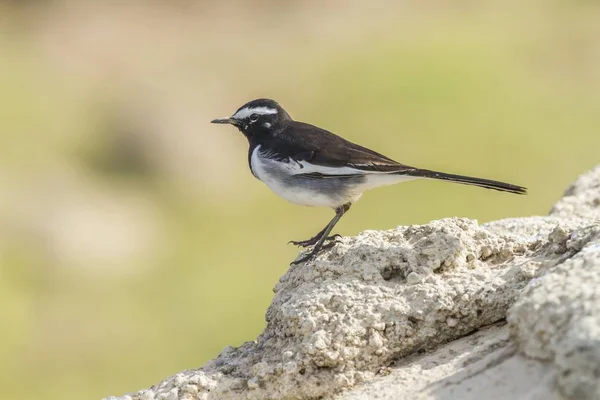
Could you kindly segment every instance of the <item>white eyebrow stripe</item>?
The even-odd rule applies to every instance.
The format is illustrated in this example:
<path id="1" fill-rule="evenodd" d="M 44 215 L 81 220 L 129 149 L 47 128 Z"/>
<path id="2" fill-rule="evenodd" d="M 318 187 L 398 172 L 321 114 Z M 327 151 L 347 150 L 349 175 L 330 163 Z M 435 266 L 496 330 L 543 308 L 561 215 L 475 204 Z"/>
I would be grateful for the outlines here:
<path id="1" fill-rule="evenodd" d="M 256 107 L 252 108 L 246 107 L 233 114 L 232 118 L 237 119 L 242 119 L 246 118 L 252 114 L 266 115 L 271 114 L 277 114 L 278 111 L 276 109 L 267 107 Z"/>

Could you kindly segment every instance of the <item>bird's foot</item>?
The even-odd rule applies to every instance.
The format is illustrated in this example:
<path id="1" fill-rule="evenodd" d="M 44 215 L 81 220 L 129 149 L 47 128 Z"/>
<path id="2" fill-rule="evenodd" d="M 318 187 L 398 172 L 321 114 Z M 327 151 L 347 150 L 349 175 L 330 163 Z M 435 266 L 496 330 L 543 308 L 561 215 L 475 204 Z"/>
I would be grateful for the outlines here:
<path id="1" fill-rule="evenodd" d="M 330 241 L 329 243 L 325 244 L 323 244 L 320 248 L 316 248 L 306 255 L 290 263 L 292 264 L 289 265 L 297 265 L 306 262 L 310 262 L 314 260 L 318 254 L 327 249 L 334 247 L 336 243 L 336 241 Z M 341 236 L 339 235 L 335 235 L 331 237 L 333 238 L 336 236 Z M 326 238 L 329 239 L 331 238 Z"/>
<path id="2" fill-rule="evenodd" d="M 312 238 L 307 240 L 301 241 L 289 241 L 288 244 L 293 244 L 300 247 L 308 247 L 314 245 L 318 242 L 320 238 L 319 236 L 316 236 Z M 325 241 L 331 241 L 341 237 L 341 235 L 340 234 L 336 234 L 326 238 Z"/>

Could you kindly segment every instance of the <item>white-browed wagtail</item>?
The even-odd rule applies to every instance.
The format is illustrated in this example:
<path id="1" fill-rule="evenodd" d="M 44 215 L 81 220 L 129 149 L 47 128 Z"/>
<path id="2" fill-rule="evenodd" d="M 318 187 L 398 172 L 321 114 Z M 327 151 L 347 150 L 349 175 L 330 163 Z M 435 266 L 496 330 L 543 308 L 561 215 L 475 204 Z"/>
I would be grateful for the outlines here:
<path id="1" fill-rule="evenodd" d="M 230 124 L 238 128 L 249 141 L 249 165 L 254 176 L 263 182 L 276 194 L 293 203 L 306 206 L 326 206 L 335 210 L 335 217 L 318 233 L 312 239 L 290 242 L 302 247 L 315 246 L 310 253 L 294 262 L 294 264 L 310 260 L 321 251 L 334 245 L 336 236 L 329 236 L 333 227 L 366 190 L 409 180 L 423 178 L 443 180 L 524 195 L 527 188 L 498 181 L 452 174 L 417 168 L 402 164 L 372 150 L 353 143 L 326 130 L 309 124 L 293 120 L 290 116 L 276 101 L 269 99 L 257 99 L 244 104 L 231 117 L 210 121 L 219 124 Z"/>

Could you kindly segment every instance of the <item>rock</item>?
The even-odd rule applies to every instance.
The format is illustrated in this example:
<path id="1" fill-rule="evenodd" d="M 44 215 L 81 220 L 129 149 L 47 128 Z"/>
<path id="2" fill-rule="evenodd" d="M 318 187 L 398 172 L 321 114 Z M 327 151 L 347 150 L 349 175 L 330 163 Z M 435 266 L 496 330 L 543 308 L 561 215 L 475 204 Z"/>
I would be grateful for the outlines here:
<path id="1" fill-rule="evenodd" d="M 481 226 L 469 219 L 449 218 L 418 226 L 399 227 L 388 231 L 366 231 L 353 238 L 345 238 L 310 265 L 292 266 L 275 287 L 275 297 L 267 312 L 267 328 L 255 341 L 227 350 L 199 370 L 185 371 L 147 390 L 128 395 L 133 399 L 187 398 L 189 384 L 197 388 L 198 399 L 272 399 L 333 397 L 352 399 L 376 397 L 384 399 L 454 398 L 484 398 L 549 399 L 556 398 L 595 399 L 599 397 L 600 355 L 600 191 L 600 167 L 581 177 L 554 207 L 550 216 L 500 220 Z"/>
<path id="2" fill-rule="evenodd" d="M 596 166 L 592 171 L 579 177 L 566 191 L 563 197 L 551 210 L 551 215 L 569 218 L 575 216 L 586 218 L 600 218 L 600 166 Z"/>
<path id="3" fill-rule="evenodd" d="M 582 250 L 547 274 L 530 283 L 523 294 L 510 310 L 508 317 L 509 325 L 512 335 L 522 350 L 527 356 L 555 363 L 558 385 L 565 397 L 575 399 L 600 399 L 600 235 L 597 230 L 585 243 Z"/>
<path id="4" fill-rule="evenodd" d="M 548 383 L 552 378 L 552 371 L 549 365 L 528 360 L 516 352 L 516 347 L 510 343 L 508 330 L 503 322 L 482 329 L 470 335 L 448 343 L 431 352 L 411 355 L 397 362 L 387 376 L 379 377 L 368 383 L 334 397 L 338 400 L 360 400 L 367 399 L 406 400 L 437 399 L 452 400 L 456 399 L 467 400 L 558 400 L 559 398 Z"/>

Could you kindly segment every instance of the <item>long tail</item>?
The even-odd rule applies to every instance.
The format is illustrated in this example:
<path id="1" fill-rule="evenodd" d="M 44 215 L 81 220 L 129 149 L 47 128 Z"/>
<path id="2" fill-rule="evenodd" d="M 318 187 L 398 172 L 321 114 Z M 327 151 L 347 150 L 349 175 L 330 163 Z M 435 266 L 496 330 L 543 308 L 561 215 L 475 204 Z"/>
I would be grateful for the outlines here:
<path id="1" fill-rule="evenodd" d="M 519 194 L 527 194 L 527 188 L 498 181 L 472 177 L 445 173 L 422 169 L 415 169 L 413 170 L 405 171 L 401 174 L 417 177 L 444 180 L 468 185 L 472 185 L 495 190 Z"/>

